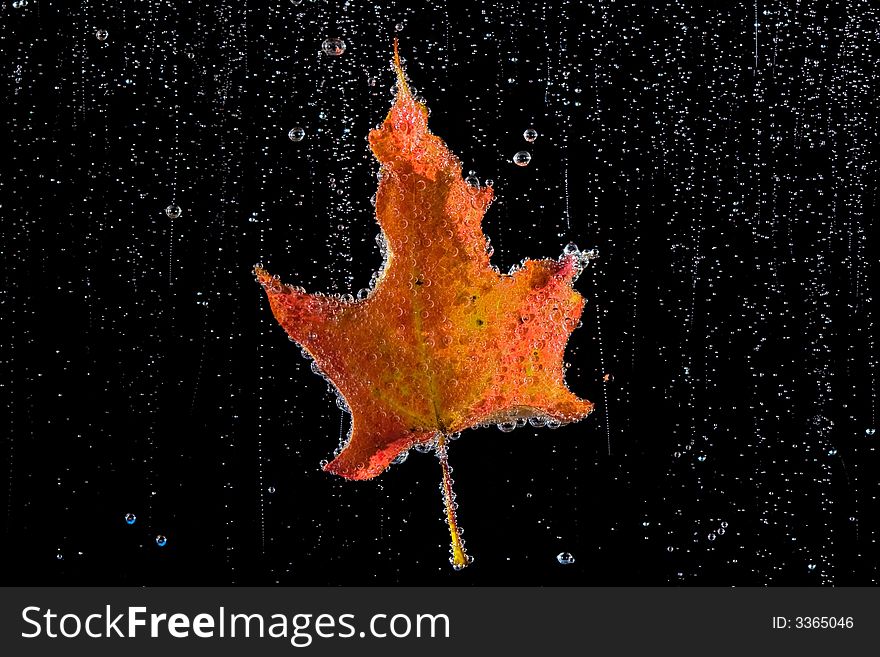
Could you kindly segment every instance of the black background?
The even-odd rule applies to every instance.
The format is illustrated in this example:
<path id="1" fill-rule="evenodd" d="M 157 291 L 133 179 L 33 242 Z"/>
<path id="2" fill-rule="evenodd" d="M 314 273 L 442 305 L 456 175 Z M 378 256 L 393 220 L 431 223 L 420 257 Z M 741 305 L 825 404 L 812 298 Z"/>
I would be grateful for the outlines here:
<path id="1" fill-rule="evenodd" d="M 2 386 L 4 582 L 35 584 L 875 584 L 878 576 L 875 289 L 877 277 L 877 10 L 862 2 L 732 3 L 710 10 L 686 3 L 472 3 L 180 2 L 31 2 L 0 9 L 6 131 L 2 196 Z M 390 43 L 397 32 L 410 78 L 432 110 L 431 126 L 481 179 L 494 178 L 497 199 L 483 223 L 503 272 L 524 257 L 556 257 L 570 240 L 602 254 L 576 285 L 589 301 L 570 345 L 569 386 L 598 407 L 587 421 L 560 429 L 470 430 L 451 449 L 462 524 L 475 564 L 459 574 L 451 571 L 435 457 L 416 453 L 375 480 L 353 484 L 319 471 L 348 426 L 332 395 L 274 321 L 250 270 L 256 262 L 311 291 L 355 293 L 380 264 L 371 199 L 377 169 L 363 139 L 390 107 Z M 339 36 L 348 44 L 340 58 L 321 55 L 322 39 Z M 534 156 L 528 167 L 514 167 L 509 158 L 524 147 Z M 308 134 L 299 144 L 286 137 L 297 124 Z M 521 137 L 527 126 L 541 133 L 532 146 Z M 556 563 L 563 550 L 576 556 L 571 566 Z M 171 203 L 183 209 L 173 221 L 163 211 Z"/>

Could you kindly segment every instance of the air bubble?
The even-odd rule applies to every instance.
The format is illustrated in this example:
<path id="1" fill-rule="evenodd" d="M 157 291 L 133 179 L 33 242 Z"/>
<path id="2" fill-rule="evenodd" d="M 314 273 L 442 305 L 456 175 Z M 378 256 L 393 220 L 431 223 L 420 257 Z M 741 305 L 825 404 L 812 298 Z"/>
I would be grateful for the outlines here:
<path id="1" fill-rule="evenodd" d="M 523 137 L 527 142 L 532 143 L 536 140 L 538 136 L 538 132 L 533 128 L 527 128 L 523 133 Z"/>
<path id="2" fill-rule="evenodd" d="M 301 142 L 304 138 L 306 134 L 304 128 L 297 126 L 298 127 L 291 128 L 288 134 L 289 139 L 293 142 Z"/>
<path id="3" fill-rule="evenodd" d="M 328 38 L 322 42 L 322 50 L 326 55 L 333 56 L 341 56 L 345 51 L 347 46 L 344 40 L 340 38 Z"/>
<path id="4" fill-rule="evenodd" d="M 513 157 L 513 161 L 517 166 L 524 167 L 530 163 L 531 159 L 531 154 L 526 151 L 520 151 L 515 153 Z"/>
<path id="5" fill-rule="evenodd" d="M 575 563 L 575 557 L 569 552 L 560 552 L 556 557 L 557 562 L 562 565 L 570 565 Z"/>

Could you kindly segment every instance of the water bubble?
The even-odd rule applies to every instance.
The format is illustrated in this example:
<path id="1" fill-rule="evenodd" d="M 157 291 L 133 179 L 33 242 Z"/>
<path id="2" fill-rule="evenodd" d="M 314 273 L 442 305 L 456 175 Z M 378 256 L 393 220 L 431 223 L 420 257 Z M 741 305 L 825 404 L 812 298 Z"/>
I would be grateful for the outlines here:
<path id="1" fill-rule="evenodd" d="M 180 217 L 182 213 L 182 209 L 178 205 L 172 204 L 165 208 L 165 214 L 171 219 L 176 219 Z"/>
<path id="2" fill-rule="evenodd" d="M 830 456 L 832 457 L 835 456 L 837 453 L 837 449 L 835 448 L 830 448 L 827 453 L 829 457 Z"/>
<path id="3" fill-rule="evenodd" d="M 276 488 L 273 486 L 269 486 L 268 489 L 267 488 L 269 494 L 273 494 L 276 492 Z"/>
<path id="4" fill-rule="evenodd" d="M 570 242 L 564 247 L 563 252 L 566 255 L 577 255 L 580 251 L 577 245 L 573 242 Z"/>
<path id="5" fill-rule="evenodd" d="M 392 460 L 392 464 L 400 464 L 406 461 L 409 455 L 409 450 L 403 450 Z"/>
<path id="6" fill-rule="evenodd" d="M 575 563 L 575 557 L 571 553 L 567 552 L 561 552 L 556 556 L 556 560 L 562 565 L 569 565 Z"/>
<path id="7" fill-rule="evenodd" d="M 697 458 L 698 461 L 701 462 L 705 462 L 707 458 L 708 457 L 704 454 L 700 454 Z"/>
<path id="8" fill-rule="evenodd" d="M 496 425 L 499 430 L 503 432 L 507 433 L 511 432 L 517 428 L 517 424 L 514 420 L 514 422 L 503 422 Z"/>
<path id="9" fill-rule="evenodd" d="M 865 435 L 869 437 L 875 435 L 875 429 L 873 428 L 866 428 L 865 431 Z"/>
<path id="10" fill-rule="evenodd" d="M 160 534 L 156 536 L 155 541 L 157 545 L 157 546 L 162 547 L 166 546 L 167 542 L 167 540 L 166 536 Z"/>
<path id="11" fill-rule="evenodd" d="M 106 29 L 98 29 L 95 34 L 97 40 L 102 42 L 107 40 L 109 33 Z"/>
<path id="12" fill-rule="evenodd" d="M 708 534 L 708 539 L 709 541 L 713 541 L 716 540 L 716 535 L 714 532 Z"/>
<path id="13" fill-rule="evenodd" d="M 523 133 L 523 137 L 527 142 L 532 143 L 536 140 L 538 136 L 538 132 L 533 128 L 527 128 Z"/>
<path id="14" fill-rule="evenodd" d="M 340 38 L 327 38 L 322 43 L 322 50 L 326 55 L 333 56 L 341 56 L 345 51 L 347 46 L 344 40 Z"/>
<path id="15" fill-rule="evenodd" d="M 531 417 L 528 421 L 531 426 L 539 428 L 545 426 L 547 422 L 547 419 L 543 417 Z"/>
<path id="16" fill-rule="evenodd" d="M 807 569 L 810 571 L 811 571 L 815 570 L 816 566 L 816 564 L 811 563 L 807 565 Z"/>
<path id="17" fill-rule="evenodd" d="M 135 524 L 136 520 L 137 519 L 135 514 L 131 513 L 127 513 L 124 517 L 126 524 L 131 525 Z"/>
<path id="18" fill-rule="evenodd" d="M 306 134 L 304 128 L 298 126 L 290 129 L 288 133 L 289 139 L 293 142 L 301 142 L 304 138 Z"/>
<path id="19" fill-rule="evenodd" d="M 492 187 L 494 184 L 494 180 L 491 178 L 487 178 L 485 181 L 485 185 L 488 187 Z"/>
<path id="20" fill-rule="evenodd" d="M 402 22 L 397 22 L 394 27 L 395 31 L 400 32 L 404 30 L 405 26 L 405 22 L 401 21 Z"/>
<path id="21" fill-rule="evenodd" d="M 531 154 L 526 151 L 520 151 L 515 153 L 513 157 L 513 162 L 518 166 L 524 167 L 528 165 L 531 160 Z"/>
<path id="22" fill-rule="evenodd" d="M 465 178 L 465 183 L 469 186 L 473 188 L 479 187 L 479 179 L 475 175 L 471 174 Z"/>

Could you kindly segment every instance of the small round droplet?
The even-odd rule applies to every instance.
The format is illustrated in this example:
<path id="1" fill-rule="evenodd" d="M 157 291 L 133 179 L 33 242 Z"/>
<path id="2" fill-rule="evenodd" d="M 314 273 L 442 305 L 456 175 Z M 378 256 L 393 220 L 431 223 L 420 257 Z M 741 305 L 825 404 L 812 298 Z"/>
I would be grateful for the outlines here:
<path id="1" fill-rule="evenodd" d="M 526 151 L 520 151 L 515 153 L 513 157 L 513 162 L 518 166 L 522 167 L 526 166 L 530 163 L 531 159 L 531 154 Z"/>
<path id="2" fill-rule="evenodd" d="M 532 143 L 536 140 L 538 136 L 538 132 L 533 128 L 527 128 L 523 133 L 523 137 L 527 142 Z"/>
<path id="3" fill-rule="evenodd" d="M 709 541 L 713 541 L 716 540 L 717 537 L 715 533 L 713 532 L 708 534 L 708 539 Z"/>
<path id="4" fill-rule="evenodd" d="M 394 27 L 395 31 L 399 32 L 403 31 L 405 27 L 405 23 L 401 21 L 402 22 L 397 22 Z"/>
<path id="5" fill-rule="evenodd" d="M 811 563 L 807 565 L 807 569 L 810 571 L 811 571 L 815 570 L 816 566 L 815 564 Z"/>
<path id="6" fill-rule="evenodd" d="M 157 535 L 155 539 L 157 546 L 162 547 L 166 546 L 167 544 L 167 540 L 166 536 L 162 535 Z"/>
<path id="7" fill-rule="evenodd" d="M 567 552 L 560 552 L 556 557 L 559 564 L 564 565 L 569 565 L 575 563 L 575 557 L 571 553 Z"/>
<path id="8" fill-rule="evenodd" d="M 304 128 L 298 126 L 290 129 L 288 133 L 289 139 L 293 142 L 301 142 L 304 138 L 306 134 Z"/>
<path id="9" fill-rule="evenodd" d="M 103 42 L 107 40 L 109 33 L 106 29 L 98 29 L 95 34 L 97 40 Z"/>
<path id="10" fill-rule="evenodd" d="M 174 204 L 170 204 L 172 205 L 167 206 L 165 210 L 166 215 L 171 219 L 176 219 L 180 217 L 182 213 L 182 209 L 178 206 Z"/>
<path id="11" fill-rule="evenodd" d="M 875 435 L 875 428 L 866 428 L 865 431 L 865 435 L 869 437 Z"/>
<path id="12" fill-rule="evenodd" d="M 269 494 L 273 494 L 276 492 L 276 488 L 273 486 L 269 486 L 268 489 L 267 488 Z"/>
<path id="13" fill-rule="evenodd" d="M 465 178 L 465 182 L 469 187 L 474 188 L 479 187 L 479 179 L 474 175 L 470 175 Z"/>
<path id="14" fill-rule="evenodd" d="M 563 253 L 566 255 L 577 255 L 580 251 L 577 245 L 573 242 L 569 242 L 564 248 Z"/>
<path id="15" fill-rule="evenodd" d="M 340 38 L 328 38 L 322 42 L 322 50 L 326 55 L 333 56 L 341 56 L 345 51 L 347 46 L 344 40 Z"/>
<path id="16" fill-rule="evenodd" d="M 131 525 L 135 524 L 136 520 L 137 519 L 135 514 L 131 513 L 127 513 L 124 517 L 126 524 Z"/>
<path id="17" fill-rule="evenodd" d="M 517 427 L 517 423 L 515 422 L 505 422 L 497 424 L 497 428 L 501 431 L 507 433 L 514 431 Z"/>

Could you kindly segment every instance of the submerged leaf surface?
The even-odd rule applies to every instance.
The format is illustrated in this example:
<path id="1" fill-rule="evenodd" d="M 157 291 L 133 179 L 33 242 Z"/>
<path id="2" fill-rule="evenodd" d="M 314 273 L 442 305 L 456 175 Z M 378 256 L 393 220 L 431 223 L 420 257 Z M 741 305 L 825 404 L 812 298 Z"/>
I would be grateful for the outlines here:
<path id="1" fill-rule="evenodd" d="M 480 424 L 509 422 L 536 417 L 564 423 L 580 420 L 592 410 L 592 404 L 569 391 L 564 382 L 563 355 L 571 331 L 578 325 L 585 300 L 571 285 L 588 260 L 581 252 L 566 253 L 557 260 L 528 260 L 513 274 L 503 274 L 491 266 L 481 221 L 494 196 L 491 186 L 472 186 L 462 178 L 461 163 L 427 127 L 428 109 L 410 93 L 396 50 L 397 96 L 384 122 L 369 134 L 370 148 L 383 167 L 376 199 L 376 213 L 386 244 L 385 261 L 376 284 L 366 298 L 352 301 L 303 291 L 278 282 L 263 269 L 256 269 L 276 318 L 292 339 L 306 349 L 345 401 L 352 414 L 352 429 L 347 445 L 324 469 L 350 479 L 369 479 L 381 473 L 404 450 Z"/>

